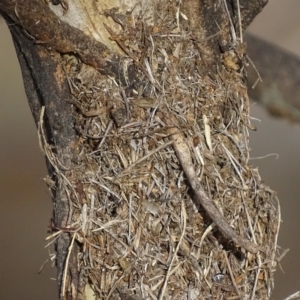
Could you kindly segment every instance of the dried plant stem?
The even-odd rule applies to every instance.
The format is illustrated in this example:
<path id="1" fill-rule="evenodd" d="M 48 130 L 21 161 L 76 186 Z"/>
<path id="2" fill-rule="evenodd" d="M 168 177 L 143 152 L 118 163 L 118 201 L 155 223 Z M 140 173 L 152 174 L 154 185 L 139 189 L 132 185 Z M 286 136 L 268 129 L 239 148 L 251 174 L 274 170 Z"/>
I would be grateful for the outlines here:
<path id="1" fill-rule="evenodd" d="M 239 27 L 239 31 L 240 39 L 241 43 L 243 43 L 243 39 L 242 24 L 241 16 L 240 5 L 240 1 L 238 0 L 237 1 L 238 17 Z"/>
<path id="2" fill-rule="evenodd" d="M 141 158 L 136 161 L 132 164 L 130 165 L 119 174 L 118 177 L 122 177 L 120 176 L 125 175 L 127 174 L 125 173 L 134 167 L 138 164 L 142 162 L 154 154 L 158 152 L 167 147 L 173 143 L 172 141 L 165 143 L 155 149 L 151 151 Z"/>
<path id="3" fill-rule="evenodd" d="M 202 206 L 224 235 L 231 240 L 247 250 L 252 253 L 257 253 L 261 248 L 250 241 L 240 236 L 232 229 L 218 210 L 209 198 L 203 189 L 199 181 L 195 172 L 190 154 L 189 148 L 184 137 L 177 129 L 173 128 L 169 128 L 169 132 L 172 136 L 174 149 L 184 171 L 195 195 L 196 205 L 200 205 Z"/>
<path id="4" fill-rule="evenodd" d="M 234 276 L 232 272 L 231 266 L 228 259 L 227 255 L 225 251 L 223 251 L 223 253 L 226 263 L 230 276 L 232 283 L 235 289 L 237 294 L 239 297 L 239 298 L 241 297 L 237 284 L 236 284 Z"/>
<path id="5" fill-rule="evenodd" d="M 90 109 L 89 111 L 85 111 L 76 101 L 68 100 L 66 101 L 74 105 L 75 105 L 76 108 L 79 109 L 80 113 L 86 117 L 95 117 L 106 112 L 107 108 L 106 107 L 102 107 L 97 109 Z"/>
<path id="6" fill-rule="evenodd" d="M 164 282 L 163 286 L 160 293 L 159 300 L 162 300 L 167 286 L 169 276 L 171 275 L 171 270 L 175 259 L 178 251 L 182 242 L 186 229 L 186 212 L 184 202 L 182 201 L 181 209 L 182 221 L 182 233 L 179 240 L 176 248 L 171 260 L 166 276 Z"/>
<path id="7" fill-rule="evenodd" d="M 64 270 L 63 277 L 62 285 L 61 294 L 62 299 L 65 299 L 66 284 L 67 278 L 68 269 L 69 261 L 71 253 L 74 243 L 77 233 L 75 233 L 72 238 L 71 243 L 69 247 L 68 252 L 66 259 Z"/>

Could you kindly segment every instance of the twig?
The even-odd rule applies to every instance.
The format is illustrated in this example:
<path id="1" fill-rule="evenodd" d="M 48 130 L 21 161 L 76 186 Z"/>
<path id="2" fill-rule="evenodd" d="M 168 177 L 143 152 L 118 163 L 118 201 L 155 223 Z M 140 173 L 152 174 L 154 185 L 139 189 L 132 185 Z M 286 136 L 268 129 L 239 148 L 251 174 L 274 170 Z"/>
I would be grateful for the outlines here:
<path id="1" fill-rule="evenodd" d="M 279 200 L 275 194 L 274 198 L 275 197 L 277 203 L 278 221 L 277 229 L 276 231 L 274 243 L 274 247 L 277 248 L 278 243 L 278 239 L 280 227 L 281 221 L 281 209 L 280 205 Z M 286 249 L 282 254 L 277 260 L 277 262 L 281 262 L 280 261 L 285 255 L 289 250 L 290 249 Z M 272 259 L 272 265 L 274 268 L 276 264 L 275 260 L 275 257 L 276 251 L 274 251 L 274 252 L 271 259 Z"/>
<path id="2" fill-rule="evenodd" d="M 231 18 L 230 15 L 228 8 L 227 3 L 225 0 L 223 0 L 226 12 L 227 13 L 230 24 L 232 37 L 233 41 L 233 44 L 236 44 L 236 40 L 237 40 L 235 31 L 233 23 Z"/>
<path id="3" fill-rule="evenodd" d="M 255 89 L 256 86 L 259 81 L 262 82 L 263 82 L 263 81 L 259 72 L 254 63 L 248 55 L 246 55 L 247 60 L 248 60 L 254 69 L 258 77 L 254 84 L 252 85 L 252 89 Z"/>
<path id="4" fill-rule="evenodd" d="M 199 204 L 203 207 L 210 217 L 215 223 L 224 235 L 231 240 L 247 250 L 252 253 L 256 253 L 263 250 L 262 248 L 248 240 L 238 235 L 229 225 L 222 214 L 218 210 L 210 199 L 205 192 L 198 179 L 192 164 L 192 160 L 190 154 L 189 148 L 183 135 L 175 128 L 169 128 L 168 132 L 172 135 L 174 149 L 182 167 L 187 177 L 195 196 L 196 205 L 199 206 Z"/>
<path id="5" fill-rule="evenodd" d="M 300 297 L 300 291 L 297 292 L 291 295 L 284 299 L 285 300 L 299 299 Z"/>

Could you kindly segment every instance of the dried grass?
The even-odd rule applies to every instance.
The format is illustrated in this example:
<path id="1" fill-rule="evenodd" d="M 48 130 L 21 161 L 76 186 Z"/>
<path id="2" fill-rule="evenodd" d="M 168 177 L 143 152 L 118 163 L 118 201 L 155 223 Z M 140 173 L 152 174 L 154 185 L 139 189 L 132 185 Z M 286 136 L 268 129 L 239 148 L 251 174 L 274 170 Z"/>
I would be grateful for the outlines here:
<path id="1" fill-rule="evenodd" d="M 251 126 L 249 118 L 249 102 L 244 80 L 244 65 L 237 68 L 236 59 L 245 64 L 245 57 L 238 57 L 236 49 L 239 45 L 239 39 L 231 51 L 232 58 L 224 58 L 224 65 L 219 67 L 218 74 L 214 79 L 202 74 L 199 67 L 201 60 L 199 50 L 191 40 L 187 29 L 181 24 L 180 9 L 173 11 L 166 1 L 161 1 L 158 13 L 153 17 L 151 26 L 137 13 L 133 17 L 136 30 L 128 25 L 123 27 L 124 46 L 130 63 L 135 62 L 139 67 L 138 76 L 145 85 L 134 85 L 130 79 L 128 58 L 120 68 L 128 82 L 128 86 L 122 86 L 118 79 L 105 76 L 70 55 L 63 55 L 63 63 L 74 99 L 75 128 L 78 134 L 77 156 L 71 167 L 62 166 L 56 157 L 55 151 L 47 144 L 43 129 L 43 111 L 40 120 L 39 131 L 41 146 L 69 195 L 71 216 L 69 226 L 54 233 L 50 238 L 56 238 L 61 232 L 69 230 L 72 237 L 69 254 L 75 242 L 79 247 L 78 266 L 83 294 L 95 295 L 88 299 L 123 299 L 126 294 L 136 299 L 268 299 L 273 288 L 273 275 L 276 265 L 277 240 L 280 221 L 279 205 L 275 194 L 263 184 L 257 170 L 249 166 L 248 130 Z M 188 154 L 193 164 L 193 171 L 202 186 L 203 190 L 238 235 L 264 248 L 264 252 L 252 254 L 222 235 L 203 208 L 195 205 L 193 192 L 173 146 L 172 129 L 179 131 L 189 150 Z M 71 288 L 67 273 L 68 258 L 63 283 L 63 293 Z"/>

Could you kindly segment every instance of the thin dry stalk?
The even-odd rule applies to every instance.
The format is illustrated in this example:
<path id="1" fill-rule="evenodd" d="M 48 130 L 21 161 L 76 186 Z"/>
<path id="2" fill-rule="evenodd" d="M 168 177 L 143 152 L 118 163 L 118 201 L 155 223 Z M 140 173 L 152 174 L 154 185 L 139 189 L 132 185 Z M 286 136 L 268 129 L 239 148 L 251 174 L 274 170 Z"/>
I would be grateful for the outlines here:
<path id="1" fill-rule="evenodd" d="M 169 277 L 170 276 L 172 272 L 171 272 L 174 262 L 175 259 L 182 242 L 186 229 L 186 220 L 187 216 L 186 214 L 185 205 L 183 201 L 182 200 L 181 209 L 182 227 L 182 233 L 179 240 L 169 265 L 167 273 L 165 277 L 164 283 L 162 289 L 160 293 L 159 300 L 162 300 L 166 289 Z M 173 273 L 175 270 L 174 268 Z"/>

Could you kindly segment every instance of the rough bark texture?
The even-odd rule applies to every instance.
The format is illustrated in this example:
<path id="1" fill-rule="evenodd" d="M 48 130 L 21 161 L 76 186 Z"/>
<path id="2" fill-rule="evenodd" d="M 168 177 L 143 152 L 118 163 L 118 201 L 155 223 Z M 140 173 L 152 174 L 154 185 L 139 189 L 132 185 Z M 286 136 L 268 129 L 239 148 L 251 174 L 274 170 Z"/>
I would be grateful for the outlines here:
<path id="1" fill-rule="evenodd" d="M 55 150 L 58 160 L 65 166 L 69 166 L 74 155 L 77 141 L 77 137 L 73 127 L 73 118 L 71 112 L 71 108 L 63 99 L 67 100 L 71 98 L 65 74 L 61 67 L 59 54 L 45 49 L 45 47 L 37 45 L 25 35 L 20 27 L 14 26 L 11 31 L 21 68 L 24 82 L 25 90 L 32 113 L 36 124 L 39 122 L 41 109 L 43 105 L 45 108 L 46 125 L 45 130 L 45 138 L 49 144 L 55 146 Z M 62 228 L 66 227 L 68 223 L 69 209 L 68 200 L 60 178 L 56 173 L 51 161 L 47 160 L 50 177 L 48 182 L 56 185 L 57 188 L 53 189 L 53 201 L 54 205 L 53 218 L 53 222 L 57 228 Z M 58 237 L 57 248 L 57 258 L 58 282 L 61 282 L 61 277 L 63 273 L 66 255 L 70 242 L 70 237 L 68 233 L 63 233 Z M 12 22 L 8 19 L 8 23 Z"/>
<path id="2" fill-rule="evenodd" d="M 275 194 L 262 184 L 257 171 L 249 166 L 248 128 L 251 128 L 246 83 L 246 49 L 240 33 L 263 7 L 267 1 L 205 1 L 187 0 L 180 2 L 163 0 L 159 1 L 52 1 L 48 3 L 37 0 L 22 2 L 0 0 L 0 7 L 11 30 L 23 73 L 25 88 L 38 129 L 41 147 L 46 156 L 50 175 L 47 181 L 53 194 L 54 212 L 51 238 L 56 238 L 56 258 L 60 299 L 197 299 L 229 297 L 247 299 L 268 299 L 272 291 L 279 218 Z"/>

